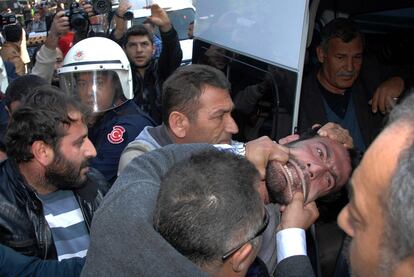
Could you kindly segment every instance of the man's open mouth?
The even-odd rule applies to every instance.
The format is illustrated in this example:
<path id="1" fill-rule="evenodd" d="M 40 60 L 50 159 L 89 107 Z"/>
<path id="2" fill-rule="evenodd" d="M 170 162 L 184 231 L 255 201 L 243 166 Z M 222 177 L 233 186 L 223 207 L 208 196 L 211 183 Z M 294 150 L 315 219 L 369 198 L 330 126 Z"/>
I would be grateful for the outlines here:
<path id="1" fill-rule="evenodd" d="M 265 174 L 269 174 L 269 178 L 266 179 L 267 184 L 265 185 L 273 187 L 272 191 L 275 193 L 279 193 L 283 194 L 283 199 L 287 202 L 291 202 L 294 192 L 300 191 L 303 193 L 305 201 L 306 202 L 308 191 L 308 183 L 306 180 L 305 174 L 298 163 L 292 159 L 291 159 L 284 165 L 276 161 L 272 161 L 268 167 L 268 171 L 272 171 Z"/>

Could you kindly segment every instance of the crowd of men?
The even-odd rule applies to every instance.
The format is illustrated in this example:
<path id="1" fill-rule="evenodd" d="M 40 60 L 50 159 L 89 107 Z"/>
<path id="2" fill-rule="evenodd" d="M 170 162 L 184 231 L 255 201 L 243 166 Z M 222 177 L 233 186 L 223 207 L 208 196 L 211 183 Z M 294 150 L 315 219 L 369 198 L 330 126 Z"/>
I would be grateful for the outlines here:
<path id="1" fill-rule="evenodd" d="M 68 17 L 62 10 L 55 13 L 45 43 L 36 54 L 36 60 L 29 75 L 19 50 L 25 33 L 19 24 L 6 26 L 3 31 L 6 42 L 0 52 L 3 60 L 11 63 L 10 81 L 1 104 L 0 144 L 4 158 L 0 165 L 0 276 L 318 276 L 318 246 L 310 230 L 320 214 L 315 200 L 346 187 L 350 194 L 349 202 L 340 213 L 338 223 L 346 234 L 337 264 L 337 274 L 361 276 L 411 276 L 414 272 L 414 245 L 410 237 L 414 230 L 414 93 L 404 92 L 405 79 L 395 76 L 367 87 L 362 85 L 363 36 L 349 19 L 336 19 L 325 26 L 317 53 L 320 66 L 305 77 L 300 108 L 299 128 L 303 131 L 275 142 L 268 137 L 261 137 L 244 143 L 231 139 L 239 130 L 231 112 L 239 107 L 233 103 L 229 81 L 221 70 L 208 65 L 196 64 L 180 67 L 182 55 L 177 33 L 165 10 L 153 3 L 147 25 L 138 25 L 127 28 L 122 14 L 131 7 L 124 1 L 113 16 L 116 26 L 111 34 L 83 38 L 75 34 L 65 43 L 71 30 Z M 159 28 L 162 47 L 157 56 L 152 27 Z M 355 161 L 357 157 L 354 147 L 365 152 L 359 165 Z M 84 10 L 92 14 L 91 5 L 85 4 Z M 373 108 L 362 105 L 371 99 Z M 191 37 L 194 26 L 193 21 L 188 28 Z M 36 18 L 30 28 L 39 28 Z M 389 117 L 384 125 L 384 115 L 388 113 Z"/>

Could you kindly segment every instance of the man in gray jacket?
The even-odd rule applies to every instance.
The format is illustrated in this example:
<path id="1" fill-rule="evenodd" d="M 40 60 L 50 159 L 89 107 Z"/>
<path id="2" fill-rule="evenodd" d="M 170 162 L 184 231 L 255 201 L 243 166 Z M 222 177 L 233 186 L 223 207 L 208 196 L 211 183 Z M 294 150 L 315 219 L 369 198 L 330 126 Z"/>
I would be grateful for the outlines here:
<path id="1" fill-rule="evenodd" d="M 215 149 L 210 145 L 172 145 L 152 151 L 133 160 L 114 184 L 94 218 L 92 229 L 92 239 L 84 269 L 81 275 L 85 276 L 208 276 L 194 264 L 175 249 L 156 232 L 153 227 L 153 213 L 161 179 L 172 166 L 195 153 L 208 149 Z M 277 159 L 282 162 L 286 162 L 288 158 L 287 150 L 282 146 L 273 143 L 270 139 L 263 138 L 246 144 L 247 159 L 251 161 L 259 171 L 260 177 L 264 177 L 265 167 L 268 161 Z M 275 276 L 290 276 L 288 274 L 299 274 L 295 276 L 312 276 L 313 272 L 308 259 L 305 255 L 296 255 L 291 248 L 284 251 L 287 255 L 277 265 Z M 313 223 L 318 214 L 315 205 L 304 205 L 302 201 L 293 202 L 295 213 L 286 214 L 286 221 L 281 220 L 280 229 L 305 229 Z M 293 237 L 289 242 L 289 246 L 296 241 Z M 300 215 L 308 215 L 304 218 Z M 277 253 L 282 254 L 283 250 Z M 278 243 L 278 247 L 282 245 Z"/>

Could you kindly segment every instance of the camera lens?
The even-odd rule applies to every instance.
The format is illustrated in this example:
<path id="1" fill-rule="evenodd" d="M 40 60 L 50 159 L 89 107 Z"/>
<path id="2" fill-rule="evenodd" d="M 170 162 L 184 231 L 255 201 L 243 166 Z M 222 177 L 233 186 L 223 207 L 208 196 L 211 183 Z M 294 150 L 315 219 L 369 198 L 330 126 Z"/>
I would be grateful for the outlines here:
<path id="1" fill-rule="evenodd" d="M 111 2 L 107 0 L 95 0 L 97 1 L 93 1 L 93 7 L 94 11 L 98 14 L 102 14 L 107 13 L 111 10 Z"/>
<path id="2" fill-rule="evenodd" d="M 87 20 L 80 14 L 72 14 L 71 21 L 70 19 L 70 24 L 74 29 L 78 30 L 85 29 L 87 25 Z"/>
<path id="3" fill-rule="evenodd" d="M 134 15 L 133 12 L 134 11 L 129 10 L 125 12 L 123 16 L 125 20 L 132 20 Z"/>

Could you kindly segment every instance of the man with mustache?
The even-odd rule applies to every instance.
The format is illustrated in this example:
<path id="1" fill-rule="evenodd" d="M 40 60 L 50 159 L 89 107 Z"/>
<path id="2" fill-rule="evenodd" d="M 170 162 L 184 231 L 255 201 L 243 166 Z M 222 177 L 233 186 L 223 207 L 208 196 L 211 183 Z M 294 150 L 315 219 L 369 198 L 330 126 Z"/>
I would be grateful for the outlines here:
<path id="1" fill-rule="evenodd" d="M 107 189 L 107 183 L 101 175 L 88 167 L 89 161 L 96 156 L 96 149 L 88 138 L 88 130 L 86 124 L 86 109 L 77 101 L 51 86 L 46 85 L 27 97 L 26 102 L 12 114 L 10 124 L 6 136 L 7 159 L 0 164 L 0 243 L 28 256 L 36 256 L 42 259 L 62 260 L 74 257 L 85 257 L 89 244 L 89 230 L 93 214 L 98 207 Z"/>
<path id="2" fill-rule="evenodd" d="M 359 150 L 364 151 L 378 133 L 382 125 L 383 113 L 389 111 L 404 89 L 404 81 L 399 77 L 393 77 L 381 83 L 380 77 L 377 73 L 378 68 L 371 68 L 361 71 L 363 65 L 364 51 L 364 38 L 353 21 L 343 18 L 338 18 L 325 25 L 321 32 L 321 41 L 316 50 L 320 67 L 304 78 L 301 98 L 299 120 L 299 130 L 304 130 L 317 123 L 335 122 L 348 130 L 353 138 L 354 144 Z M 372 107 L 368 106 L 372 100 Z M 378 109 L 382 113 L 377 113 Z"/>

